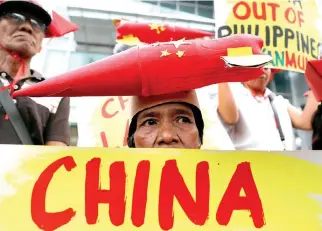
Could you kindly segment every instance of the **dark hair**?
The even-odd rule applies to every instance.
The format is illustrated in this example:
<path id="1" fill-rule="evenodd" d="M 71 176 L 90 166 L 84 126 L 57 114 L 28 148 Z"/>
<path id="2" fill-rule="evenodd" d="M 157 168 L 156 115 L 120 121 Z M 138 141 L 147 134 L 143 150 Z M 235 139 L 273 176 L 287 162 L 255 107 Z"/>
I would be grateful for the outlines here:
<path id="1" fill-rule="evenodd" d="M 312 132 L 313 130 L 312 139 L 312 150 L 322 150 L 322 104 L 319 104 L 317 110 L 313 116 L 312 121 Z"/>
<path id="2" fill-rule="evenodd" d="M 189 107 L 192 111 L 194 115 L 195 120 L 198 131 L 201 144 L 203 144 L 204 127 L 204 123 L 202 115 L 200 109 L 193 105 L 192 104 L 180 102 L 180 104 L 183 104 Z M 137 125 L 137 120 L 139 113 L 143 112 L 141 111 L 140 110 L 132 119 L 129 128 L 128 137 L 127 139 L 129 148 L 135 148 L 134 135 Z M 166 104 L 177 103 L 175 102 L 170 102 Z"/>

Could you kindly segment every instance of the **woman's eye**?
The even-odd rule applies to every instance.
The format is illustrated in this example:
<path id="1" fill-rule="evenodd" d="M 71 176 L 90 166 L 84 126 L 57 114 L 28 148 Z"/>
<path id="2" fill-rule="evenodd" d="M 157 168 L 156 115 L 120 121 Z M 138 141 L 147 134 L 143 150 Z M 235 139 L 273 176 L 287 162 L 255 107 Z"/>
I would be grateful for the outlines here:
<path id="1" fill-rule="evenodd" d="M 180 123 L 191 123 L 191 120 L 189 118 L 185 117 L 178 117 L 177 122 Z"/>
<path id="2" fill-rule="evenodd" d="M 142 125 L 143 126 L 151 126 L 156 124 L 157 123 L 156 120 L 152 119 L 147 119 L 149 120 L 145 120 Z"/>

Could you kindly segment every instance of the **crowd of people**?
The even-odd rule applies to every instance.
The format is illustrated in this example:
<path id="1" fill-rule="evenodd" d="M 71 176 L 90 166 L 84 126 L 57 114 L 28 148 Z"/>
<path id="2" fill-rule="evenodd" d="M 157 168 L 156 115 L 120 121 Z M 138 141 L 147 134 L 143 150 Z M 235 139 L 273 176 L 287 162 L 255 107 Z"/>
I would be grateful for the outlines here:
<path id="1" fill-rule="evenodd" d="M 30 67 L 31 60 L 41 49 L 41 45 L 49 26 L 52 22 L 52 17 L 40 6 L 30 1 L 15 1 L 10 0 L 0 3 L 0 87 L 2 88 L 0 96 L 0 144 L 23 144 L 68 146 L 70 141 L 69 114 L 71 100 L 67 97 L 46 97 L 42 98 L 32 97 L 19 97 L 12 99 L 8 90 L 8 85 L 13 86 L 11 90 L 15 91 L 47 80 L 39 73 Z M 229 136 L 236 150 L 295 150 L 295 140 L 293 128 L 304 130 L 313 130 L 312 145 L 312 150 L 322 150 L 322 129 L 322 108 L 312 92 L 308 93 L 307 102 L 303 110 L 295 107 L 287 100 L 279 95 L 275 95 L 267 86 L 272 79 L 276 70 L 270 67 L 265 67 L 263 73 L 257 79 L 241 83 L 219 83 L 216 101 L 217 115 Z M 131 115 L 128 136 L 128 147 L 133 148 L 176 148 L 199 149 L 203 145 L 204 122 L 197 95 L 195 90 L 147 97 L 137 96 L 131 97 Z M 132 47 L 118 44 L 114 50 L 115 54 L 126 50 Z M 60 65 L 56 62 L 51 65 Z"/>

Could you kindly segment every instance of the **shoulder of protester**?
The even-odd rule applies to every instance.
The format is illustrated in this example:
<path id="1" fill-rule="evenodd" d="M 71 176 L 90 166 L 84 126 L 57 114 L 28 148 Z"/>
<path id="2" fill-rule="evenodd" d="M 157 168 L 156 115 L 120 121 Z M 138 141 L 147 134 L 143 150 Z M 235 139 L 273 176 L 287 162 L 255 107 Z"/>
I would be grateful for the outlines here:
<path id="1" fill-rule="evenodd" d="M 31 75 L 20 80 L 16 83 L 17 89 L 15 86 L 14 91 L 19 90 L 22 88 L 28 87 L 41 82 L 47 79 L 46 77 L 45 77 L 39 72 L 35 70 L 31 69 L 30 72 Z M 0 72 L 0 81 L 2 78 L 2 82 L 5 84 L 8 84 L 13 81 L 13 79 L 10 75 L 5 72 Z M 53 98 L 59 102 L 64 98 L 69 98 L 67 97 L 53 97 Z M 48 98 L 52 98 L 52 97 L 45 97 Z"/>

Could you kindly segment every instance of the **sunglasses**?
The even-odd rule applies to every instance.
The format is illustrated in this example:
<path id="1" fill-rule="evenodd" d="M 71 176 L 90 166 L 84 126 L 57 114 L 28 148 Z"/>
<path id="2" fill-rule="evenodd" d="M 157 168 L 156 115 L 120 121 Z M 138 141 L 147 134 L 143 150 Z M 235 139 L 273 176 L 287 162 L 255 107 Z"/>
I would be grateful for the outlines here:
<path id="1" fill-rule="evenodd" d="M 30 18 L 27 17 L 21 14 L 17 13 L 7 13 L 0 17 L 9 20 L 13 22 L 18 25 L 20 25 L 26 22 L 27 21 L 29 21 L 33 29 L 38 32 L 45 32 L 47 28 L 47 26 L 43 23 L 41 23 L 34 19 Z"/>

